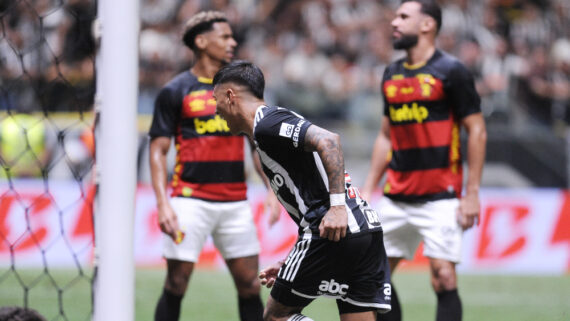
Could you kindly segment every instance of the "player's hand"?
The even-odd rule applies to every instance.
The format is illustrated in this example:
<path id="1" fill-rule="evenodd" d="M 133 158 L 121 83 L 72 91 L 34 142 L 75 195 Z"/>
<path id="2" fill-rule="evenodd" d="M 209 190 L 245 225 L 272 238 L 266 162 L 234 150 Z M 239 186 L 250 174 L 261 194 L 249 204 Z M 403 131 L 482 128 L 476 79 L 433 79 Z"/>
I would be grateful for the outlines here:
<path id="1" fill-rule="evenodd" d="M 364 188 L 360 190 L 361 199 L 365 200 L 366 201 L 370 204 L 372 200 L 373 192 L 373 190 L 369 190 L 369 189 Z M 383 196 L 383 193 L 380 193 L 380 200 Z"/>
<path id="2" fill-rule="evenodd" d="M 462 229 L 466 230 L 472 227 L 476 224 L 479 225 L 480 211 L 480 207 L 479 198 L 477 194 L 468 194 L 461 198 L 457 214 L 457 220 Z"/>
<path id="3" fill-rule="evenodd" d="M 360 193 L 362 199 L 369 202 L 371 201 L 372 191 L 369 190 L 365 188 L 361 190 Z"/>
<path id="4" fill-rule="evenodd" d="M 281 210 L 281 206 L 279 201 L 273 192 L 269 191 L 267 194 L 264 204 L 265 211 L 270 213 L 269 214 L 269 226 L 273 226 L 279 219 Z"/>
<path id="5" fill-rule="evenodd" d="M 260 271 L 258 277 L 262 286 L 266 286 L 267 288 L 271 288 L 275 282 L 279 270 L 284 263 L 284 261 L 278 261 L 278 262 Z"/>
<path id="6" fill-rule="evenodd" d="M 343 204 L 342 206 L 332 206 L 322 219 L 320 225 L 319 224 L 320 237 L 329 239 L 331 241 L 338 241 L 342 238 L 346 236 L 346 232 L 348 220 L 347 211 L 346 213 L 346 208 Z"/>
<path id="7" fill-rule="evenodd" d="M 160 228 L 162 232 L 168 235 L 176 242 L 180 233 L 180 230 L 176 214 L 170 205 L 171 204 L 166 204 L 158 207 L 158 220 Z"/>

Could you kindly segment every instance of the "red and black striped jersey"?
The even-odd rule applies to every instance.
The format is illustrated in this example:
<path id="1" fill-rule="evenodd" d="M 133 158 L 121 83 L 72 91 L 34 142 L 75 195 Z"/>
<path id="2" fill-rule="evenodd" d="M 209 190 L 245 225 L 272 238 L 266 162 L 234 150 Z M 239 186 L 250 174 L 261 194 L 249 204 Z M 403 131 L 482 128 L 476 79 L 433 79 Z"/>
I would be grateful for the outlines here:
<path id="1" fill-rule="evenodd" d="M 226 121 L 216 114 L 216 104 L 213 98 L 213 87 L 211 79 L 198 78 L 188 71 L 178 75 L 163 87 L 156 98 L 153 119 L 149 134 L 151 138 L 160 137 L 175 137 L 176 161 L 173 177 L 170 183 L 172 188 L 172 196 L 190 197 L 215 201 L 237 201 L 246 199 L 247 186 L 245 182 L 244 159 L 244 137 L 231 135 Z"/>
<path id="2" fill-rule="evenodd" d="M 385 105 L 384 113 L 390 123 L 390 136 L 392 147 L 384 192 L 386 196 L 396 200 L 418 202 L 459 197 L 462 189 L 462 159 L 460 149 L 460 135 L 459 120 L 471 114 L 480 112 L 480 98 L 475 89 L 473 78 L 464 66 L 455 58 L 437 49 L 434 54 L 425 64 L 418 66 L 408 66 L 403 58 L 389 65 L 384 72 L 382 87 Z"/>

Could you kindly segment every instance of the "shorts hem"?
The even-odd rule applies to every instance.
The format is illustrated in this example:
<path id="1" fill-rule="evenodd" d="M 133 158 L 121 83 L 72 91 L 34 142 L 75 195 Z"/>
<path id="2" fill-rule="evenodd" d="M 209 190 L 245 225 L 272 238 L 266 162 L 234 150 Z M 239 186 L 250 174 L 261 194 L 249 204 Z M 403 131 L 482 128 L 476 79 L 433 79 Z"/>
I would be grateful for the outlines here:
<path id="1" fill-rule="evenodd" d="M 238 253 L 238 254 L 233 253 L 230 255 L 225 256 L 220 253 L 220 254 L 224 260 L 225 260 L 248 257 L 252 256 L 259 255 L 260 251 L 259 248 L 258 250 L 247 252 Z"/>
<path id="2" fill-rule="evenodd" d="M 428 258 L 439 259 L 449 261 L 453 263 L 458 264 L 461 262 L 461 259 L 454 258 L 450 256 L 443 255 L 439 255 L 428 253 L 423 253 L 423 257 L 424 256 Z"/>
<path id="3" fill-rule="evenodd" d="M 198 261 L 198 257 L 195 257 L 191 255 L 180 255 L 162 254 L 163 258 L 170 260 L 176 260 L 180 261 L 196 263 Z"/>

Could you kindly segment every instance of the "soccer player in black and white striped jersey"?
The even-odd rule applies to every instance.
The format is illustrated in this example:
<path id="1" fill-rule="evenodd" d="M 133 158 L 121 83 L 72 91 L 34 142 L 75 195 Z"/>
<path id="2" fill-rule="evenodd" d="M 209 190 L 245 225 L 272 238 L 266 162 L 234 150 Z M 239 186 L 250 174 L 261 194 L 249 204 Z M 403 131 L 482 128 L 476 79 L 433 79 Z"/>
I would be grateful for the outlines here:
<path id="1" fill-rule="evenodd" d="M 339 136 L 313 124 L 299 115 L 285 108 L 266 105 L 263 99 L 264 78 L 260 69 L 251 63 L 237 60 L 221 68 L 214 77 L 214 95 L 217 105 L 217 111 L 227 122 L 232 134 L 245 133 L 253 141 L 260 156 L 263 169 L 276 196 L 298 226 L 299 237 L 288 258 L 260 272 L 261 283 L 272 288 L 264 313 L 264 320 L 311 320 L 300 314 L 304 307 L 317 297 L 324 296 L 336 299 L 341 321 L 361 320 L 372 321 L 376 319 L 376 311 L 385 312 L 390 310 L 391 289 L 389 271 L 383 243 L 381 224 L 378 215 L 361 197 L 357 189 L 351 185 L 350 178 L 344 171 L 344 161 Z"/>

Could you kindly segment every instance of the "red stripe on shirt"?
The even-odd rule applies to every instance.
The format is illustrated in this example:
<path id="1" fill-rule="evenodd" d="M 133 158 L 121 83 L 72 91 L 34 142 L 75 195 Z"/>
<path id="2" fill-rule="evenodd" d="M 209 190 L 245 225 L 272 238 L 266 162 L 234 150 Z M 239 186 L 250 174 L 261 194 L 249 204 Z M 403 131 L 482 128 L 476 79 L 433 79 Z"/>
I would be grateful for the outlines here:
<path id="1" fill-rule="evenodd" d="M 201 136 L 203 137 L 188 139 L 183 139 L 179 148 L 179 162 L 195 162 L 218 161 L 244 161 L 244 136 Z"/>
<path id="2" fill-rule="evenodd" d="M 459 196 L 461 192 L 462 184 L 462 167 L 458 164 L 454 164 L 449 168 L 411 171 L 405 172 L 399 172 L 389 169 L 387 172 L 387 180 L 384 192 L 388 194 L 415 195 L 435 194 L 444 191 L 454 191 Z"/>
<path id="3" fill-rule="evenodd" d="M 393 126 L 390 127 L 390 135 L 393 150 L 399 150 L 415 148 L 422 148 L 440 146 L 445 146 L 451 144 L 452 130 L 453 122 L 451 118 L 447 120 L 439 121 L 434 121 L 423 123 L 417 123 Z"/>

